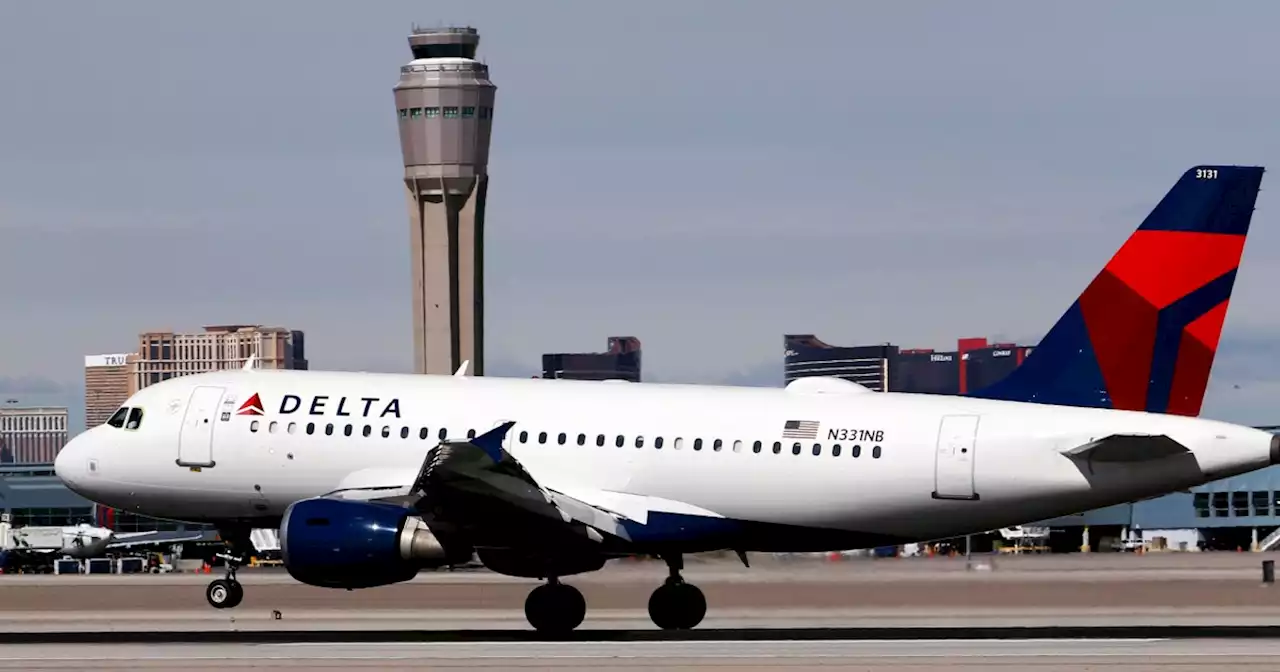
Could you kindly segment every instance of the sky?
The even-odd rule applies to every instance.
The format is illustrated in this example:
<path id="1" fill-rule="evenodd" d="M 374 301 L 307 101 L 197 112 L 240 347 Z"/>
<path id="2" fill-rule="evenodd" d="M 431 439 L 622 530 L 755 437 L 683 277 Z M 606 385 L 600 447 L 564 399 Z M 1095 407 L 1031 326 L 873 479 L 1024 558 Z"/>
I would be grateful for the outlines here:
<path id="1" fill-rule="evenodd" d="M 1274 84 L 1280 4 L 1265 2 L 899 3 L 729 0 L 640 2 L 354 2 L 0 3 L 0 325 L 0 393 L 80 404 L 83 355 L 131 351 L 140 331 L 254 322 L 306 330 L 312 368 L 411 371 L 408 223 L 392 93 L 412 25 L 475 25 L 497 92 L 486 226 L 486 346 L 489 375 L 536 374 L 542 351 L 599 351 L 609 335 L 636 335 L 643 343 L 646 380 L 780 384 L 783 333 L 814 333 L 829 343 L 947 348 L 968 335 L 1035 343 L 1187 167 L 1207 162 L 1274 166 L 1280 157 L 1280 91 Z M 1271 294 L 1280 283 L 1280 226 L 1268 176 L 1264 181 L 1203 414 L 1239 422 L 1280 424 L 1280 317 Z"/>

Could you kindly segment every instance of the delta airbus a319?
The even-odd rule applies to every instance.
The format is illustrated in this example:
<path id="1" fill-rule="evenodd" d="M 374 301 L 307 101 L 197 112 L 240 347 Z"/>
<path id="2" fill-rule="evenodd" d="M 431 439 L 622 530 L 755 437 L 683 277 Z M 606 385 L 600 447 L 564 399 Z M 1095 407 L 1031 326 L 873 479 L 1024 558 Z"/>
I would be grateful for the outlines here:
<path id="1" fill-rule="evenodd" d="M 801 378 L 783 389 L 339 372 L 237 370 L 173 378 L 138 391 L 107 423 L 76 436 L 56 459 L 56 472 L 71 489 L 103 505 L 157 517 L 215 524 L 228 544 L 228 574 L 208 585 L 207 598 L 214 607 L 235 607 L 245 595 L 235 571 L 251 549 L 250 528 L 279 526 L 283 561 L 294 579 L 317 586 L 351 590 L 410 580 L 422 569 L 465 562 L 473 557 L 502 575 L 545 579 L 526 599 L 525 614 L 538 631 L 570 631 L 585 619 L 585 598 L 563 578 L 600 569 L 609 559 L 645 553 L 665 559 L 671 574 L 648 601 L 653 623 L 667 629 L 693 628 L 708 608 L 701 591 L 681 578 L 683 555 L 714 550 L 803 552 L 865 548 L 955 537 L 1153 496 L 1273 465 L 1280 461 L 1280 438 L 1252 428 L 1198 418 L 1263 172 L 1258 167 L 1200 166 L 1186 172 L 1018 369 L 998 384 L 965 397 L 875 392 L 836 378 Z"/>

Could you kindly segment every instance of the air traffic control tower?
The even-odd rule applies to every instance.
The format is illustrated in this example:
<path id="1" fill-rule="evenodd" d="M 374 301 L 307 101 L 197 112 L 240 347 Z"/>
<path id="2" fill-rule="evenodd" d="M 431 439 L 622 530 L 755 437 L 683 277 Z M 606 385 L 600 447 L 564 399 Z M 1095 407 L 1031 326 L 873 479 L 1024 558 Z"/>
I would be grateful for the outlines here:
<path id="1" fill-rule="evenodd" d="M 401 68 L 400 80 L 394 89 L 404 167 L 404 182 L 409 209 L 412 265 L 415 372 L 450 375 L 466 360 L 471 375 L 483 375 L 483 241 L 489 147 L 496 88 L 489 80 L 488 66 L 475 59 L 480 35 L 474 28 L 414 28 L 408 39 L 414 60 Z"/>

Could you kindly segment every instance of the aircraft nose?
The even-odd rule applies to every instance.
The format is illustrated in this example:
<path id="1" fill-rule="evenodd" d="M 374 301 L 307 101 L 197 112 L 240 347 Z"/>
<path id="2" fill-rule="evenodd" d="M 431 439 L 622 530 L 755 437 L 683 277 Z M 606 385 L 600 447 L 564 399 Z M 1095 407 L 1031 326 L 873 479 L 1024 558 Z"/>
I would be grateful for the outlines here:
<path id="1" fill-rule="evenodd" d="M 60 480 L 69 487 L 73 488 L 78 482 L 82 481 L 86 468 L 87 454 L 85 444 L 87 431 L 70 440 L 58 453 L 54 461 L 54 467 L 55 473 Z"/>

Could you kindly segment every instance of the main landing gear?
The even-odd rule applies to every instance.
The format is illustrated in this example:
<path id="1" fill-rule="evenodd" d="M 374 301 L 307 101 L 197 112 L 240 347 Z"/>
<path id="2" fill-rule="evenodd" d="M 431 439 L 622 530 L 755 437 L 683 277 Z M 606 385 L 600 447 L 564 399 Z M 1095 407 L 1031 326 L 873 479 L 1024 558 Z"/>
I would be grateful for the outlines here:
<path id="1" fill-rule="evenodd" d="M 236 579 L 237 570 L 252 551 L 253 545 L 247 529 L 222 531 L 228 552 L 216 554 L 226 563 L 227 570 L 225 578 L 212 581 L 206 588 L 206 598 L 210 605 L 218 609 L 234 608 L 240 604 L 244 596 L 243 586 Z"/>
<path id="2" fill-rule="evenodd" d="M 703 593 L 695 586 L 684 581 L 680 574 L 683 567 L 681 555 L 666 556 L 670 574 L 664 583 L 652 593 L 648 605 L 650 616 L 655 625 L 664 630 L 683 630 L 695 628 L 705 616 L 707 605 Z M 526 599 L 525 612 L 529 622 L 538 632 L 553 633 L 565 633 L 577 628 L 584 620 L 586 609 L 585 599 L 577 589 L 552 578 L 545 584 L 534 589 Z"/>
<path id="3" fill-rule="evenodd" d="M 667 630 L 680 630 L 691 629 L 697 626 L 705 616 L 707 605 L 704 595 L 697 587 L 684 581 L 680 574 L 683 567 L 682 558 L 679 554 L 666 557 L 670 573 L 664 584 L 652 593 L 648 605 L 651 620 L 660 628 Z"/>

